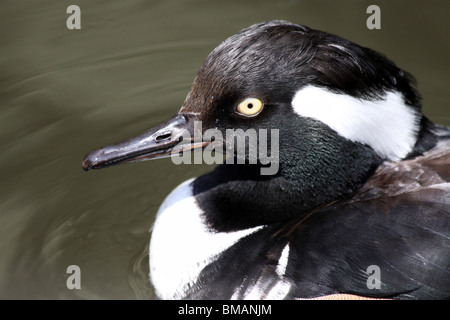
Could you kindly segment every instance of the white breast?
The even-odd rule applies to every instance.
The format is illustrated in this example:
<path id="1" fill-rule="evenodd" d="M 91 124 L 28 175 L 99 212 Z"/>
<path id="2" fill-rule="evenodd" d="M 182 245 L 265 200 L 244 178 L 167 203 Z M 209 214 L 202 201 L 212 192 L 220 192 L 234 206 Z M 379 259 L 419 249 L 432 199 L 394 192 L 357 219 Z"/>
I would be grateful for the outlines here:
<path id="1" fill-rule="evenodd" d="M 163 299 L 178 299 L 184 297 L 184 290 L 189 284 L 194 283 L 202 269 L 208 264 L 215 260 L 216 256 L 234 244 L 240 239 L 258 230 L 263 226 L 232 232 L 214 232 L 207 228 L 202 217 L 202 211 L 196 203 L 192 190 L 193 178 L 180 185 L 168 195 L 160 207 L 152 231 L 152 235 L 150 243 L 150 276 L 158 296 Z"/>

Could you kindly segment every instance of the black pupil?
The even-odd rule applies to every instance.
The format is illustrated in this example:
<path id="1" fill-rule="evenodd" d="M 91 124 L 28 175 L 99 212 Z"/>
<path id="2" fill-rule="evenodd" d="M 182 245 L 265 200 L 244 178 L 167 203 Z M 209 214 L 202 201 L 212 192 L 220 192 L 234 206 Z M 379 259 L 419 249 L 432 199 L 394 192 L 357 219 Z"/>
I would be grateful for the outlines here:
<path id="1" fill-rule="evenodd" d="M 253 104 L 251 103 L 249 103 L 248 106 L 249 109 L 253 108 Z"/>

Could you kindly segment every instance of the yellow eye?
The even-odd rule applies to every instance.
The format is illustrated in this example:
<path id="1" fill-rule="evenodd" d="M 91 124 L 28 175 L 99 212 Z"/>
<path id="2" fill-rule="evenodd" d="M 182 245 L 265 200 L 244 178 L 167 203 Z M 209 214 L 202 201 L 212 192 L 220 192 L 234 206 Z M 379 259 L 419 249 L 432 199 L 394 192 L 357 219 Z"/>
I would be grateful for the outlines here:
<path id="1" fill-rule="evenodd" d="M 237 112 L 245 116 L 254 116 L 258 114 L 262 109 L 263 105 L 262 101 L 256 98 L 246 98 L 242 102 L 241 101 L 237 107 Z"/>

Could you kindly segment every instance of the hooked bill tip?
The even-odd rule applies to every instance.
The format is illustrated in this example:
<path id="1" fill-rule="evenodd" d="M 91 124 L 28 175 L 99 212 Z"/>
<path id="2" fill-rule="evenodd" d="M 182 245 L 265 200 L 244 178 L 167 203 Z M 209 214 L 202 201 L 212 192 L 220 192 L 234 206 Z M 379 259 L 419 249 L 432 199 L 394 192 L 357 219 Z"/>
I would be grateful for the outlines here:
<path id="1" fill-rule="evenodd" d="M 86 155 L 83 159 L 81 165 L 83 170 L 88 171 L 92 169 L 95 169 L 98 162 L 99 150 L 95 150 Z"/>
<path id="2" fill-rule="evenodd" d="M 85 171 L 89 171 L 92 167 L 92 162 L 86 157 L 85 157 L 82 162 L 82 169 Z"/>

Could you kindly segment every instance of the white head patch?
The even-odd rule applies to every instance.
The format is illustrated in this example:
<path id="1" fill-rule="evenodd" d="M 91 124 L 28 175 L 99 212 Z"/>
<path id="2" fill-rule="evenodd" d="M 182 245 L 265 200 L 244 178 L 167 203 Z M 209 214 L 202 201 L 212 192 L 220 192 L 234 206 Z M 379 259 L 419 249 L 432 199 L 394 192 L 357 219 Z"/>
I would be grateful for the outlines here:
<path id="1" fill-rule="evenodd" d="M 309 117 L 323 122 L 342 136 L 351 141 L 365 144 L 373 148 L 377 154 L 386 159 L 396 161 L 405 157 L 413 148 L 416 142 L 419 127 L 420 115 L 404 103 L 402 94 L 398 92 L 388 92 L 384 99 L 374 101 L 362 100 L 343 94 L 336 94 L 322 88 L 312 86 L 308 86 L 299 90 L 295 95 L 292 101 L 294 112 L 303 117 Z"/>

